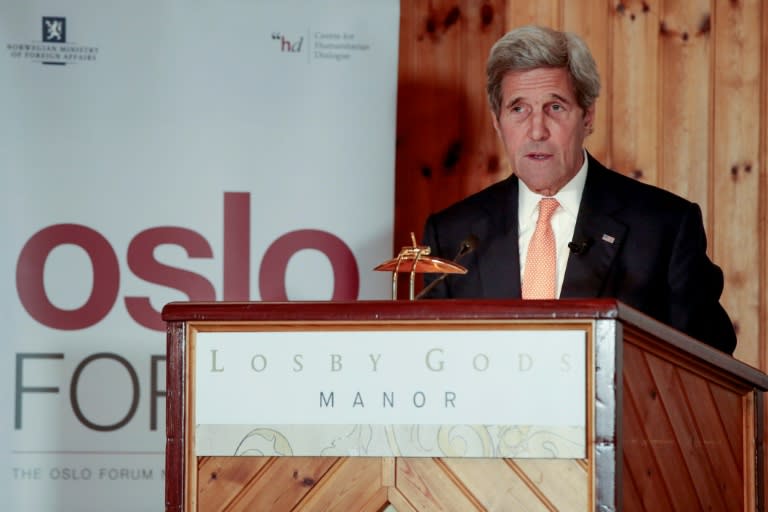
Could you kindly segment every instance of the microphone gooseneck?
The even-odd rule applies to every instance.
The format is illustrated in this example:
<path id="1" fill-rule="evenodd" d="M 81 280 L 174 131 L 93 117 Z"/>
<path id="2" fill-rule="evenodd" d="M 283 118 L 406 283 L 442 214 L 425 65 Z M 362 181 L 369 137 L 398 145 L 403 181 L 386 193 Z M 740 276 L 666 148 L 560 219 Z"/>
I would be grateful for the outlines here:
<path id="1" fill-rule="evenodd" d="M 460 258 L 473 251 L 477 246 L 480 240 L 474 234 L 470 234 L 467 238 L 462 241 L 457 252 L 452 261 L 452 262 L 457 263 Z M 414 298 L 414 300 L 420 299 L 428 293 L 443 280 L 448 276 L 448 273 L 443 273 L 419 292 Z"/>

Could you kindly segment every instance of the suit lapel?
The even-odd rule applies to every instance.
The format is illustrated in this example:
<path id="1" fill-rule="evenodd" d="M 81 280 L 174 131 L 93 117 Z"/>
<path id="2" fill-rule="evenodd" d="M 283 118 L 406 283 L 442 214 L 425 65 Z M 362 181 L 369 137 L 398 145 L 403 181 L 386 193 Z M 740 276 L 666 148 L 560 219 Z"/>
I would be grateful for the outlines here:
<path id="1" fill-rule="evenodd" d="M 616 199 L 614 194 L 606 184 L 606 173 L 611 173 L 589 155 L 588 174 L 574 231 L 573 241 L 588 243 L 586 249 L 579 254 L 572 252 L 569 257 L 560 297 L 567 298 L 599 297 L 603 293 L 611 266 L 622 245 L 627 233 L 627 226 L 615 218 L 614 214 L 622 208 L 621 202 Z"/>
<path id="2" fill-rule="evenodd" d="M 486 218 L 481 225 L 476 226 L 475 232 L 481 241 L 477 251 L 478 272 L 483 296 L 489 298 L 519 298 L 521 294 L 517 212 L 518 208 L 518 179 L 514 176 L 508 178 L 508 186 L 503 188 L 503 193 L 498 194 L 488 206 Z"/>

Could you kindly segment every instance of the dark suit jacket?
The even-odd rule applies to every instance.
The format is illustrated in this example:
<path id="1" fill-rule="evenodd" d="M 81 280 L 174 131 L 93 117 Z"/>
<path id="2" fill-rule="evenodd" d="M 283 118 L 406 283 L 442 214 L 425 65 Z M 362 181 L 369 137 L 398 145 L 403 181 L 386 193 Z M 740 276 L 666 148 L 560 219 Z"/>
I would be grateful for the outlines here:
<path id="1" fill-rule="evenodd" d="M 574 241 L 583 243 L 584 250 L 569 255 L 560 298 L 615 298 L 685 333 L 727 353 L 732 353 L 737 343 L 733 325 L 719 301 L 723 286 L 723 273 L 706 255 L 706 238 L 700 207 L 665 190 L 647 185 L 607 169 L 588 155 L 588 172 L 573 236 Z M 469 269 L 466 275 L 450 275 L 426 296 L 432 298 L 521 298 L 521 290 L 518 239 L 518 179 L 513 176 L 428 217 L 425 228 L 424 244 L 431 246 L 433 255 L 452 260 L 468 235 L 475 235 L 478 241 L 475 250 L 461 259 L 460 263 Z M 436 274 L 425 274 L 425 287 L 435 278 Z"/>

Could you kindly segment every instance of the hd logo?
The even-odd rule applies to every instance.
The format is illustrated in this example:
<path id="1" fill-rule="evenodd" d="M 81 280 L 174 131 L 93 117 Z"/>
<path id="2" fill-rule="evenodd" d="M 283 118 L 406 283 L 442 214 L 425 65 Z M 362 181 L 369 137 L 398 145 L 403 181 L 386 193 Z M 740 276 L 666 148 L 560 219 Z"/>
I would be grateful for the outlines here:
<path id="1" fill-rule="evenodd" d="M 66 43 L 66 18 L 62 17 L 42 17 L 42 41 L 48 43 Z"/>

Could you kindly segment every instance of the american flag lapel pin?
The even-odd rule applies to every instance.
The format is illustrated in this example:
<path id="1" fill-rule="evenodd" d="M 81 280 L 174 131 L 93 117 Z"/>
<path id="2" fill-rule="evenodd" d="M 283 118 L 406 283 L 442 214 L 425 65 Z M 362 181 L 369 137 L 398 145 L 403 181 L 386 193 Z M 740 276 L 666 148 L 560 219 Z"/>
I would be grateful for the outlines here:
<path id="1" fill-rule="evenodd" d="M 602 236 L 602 240 L 610 244 L 613 244 L 615 241 L 615 237 L 612 236 L 607 234 L 603 234 Z"/>

